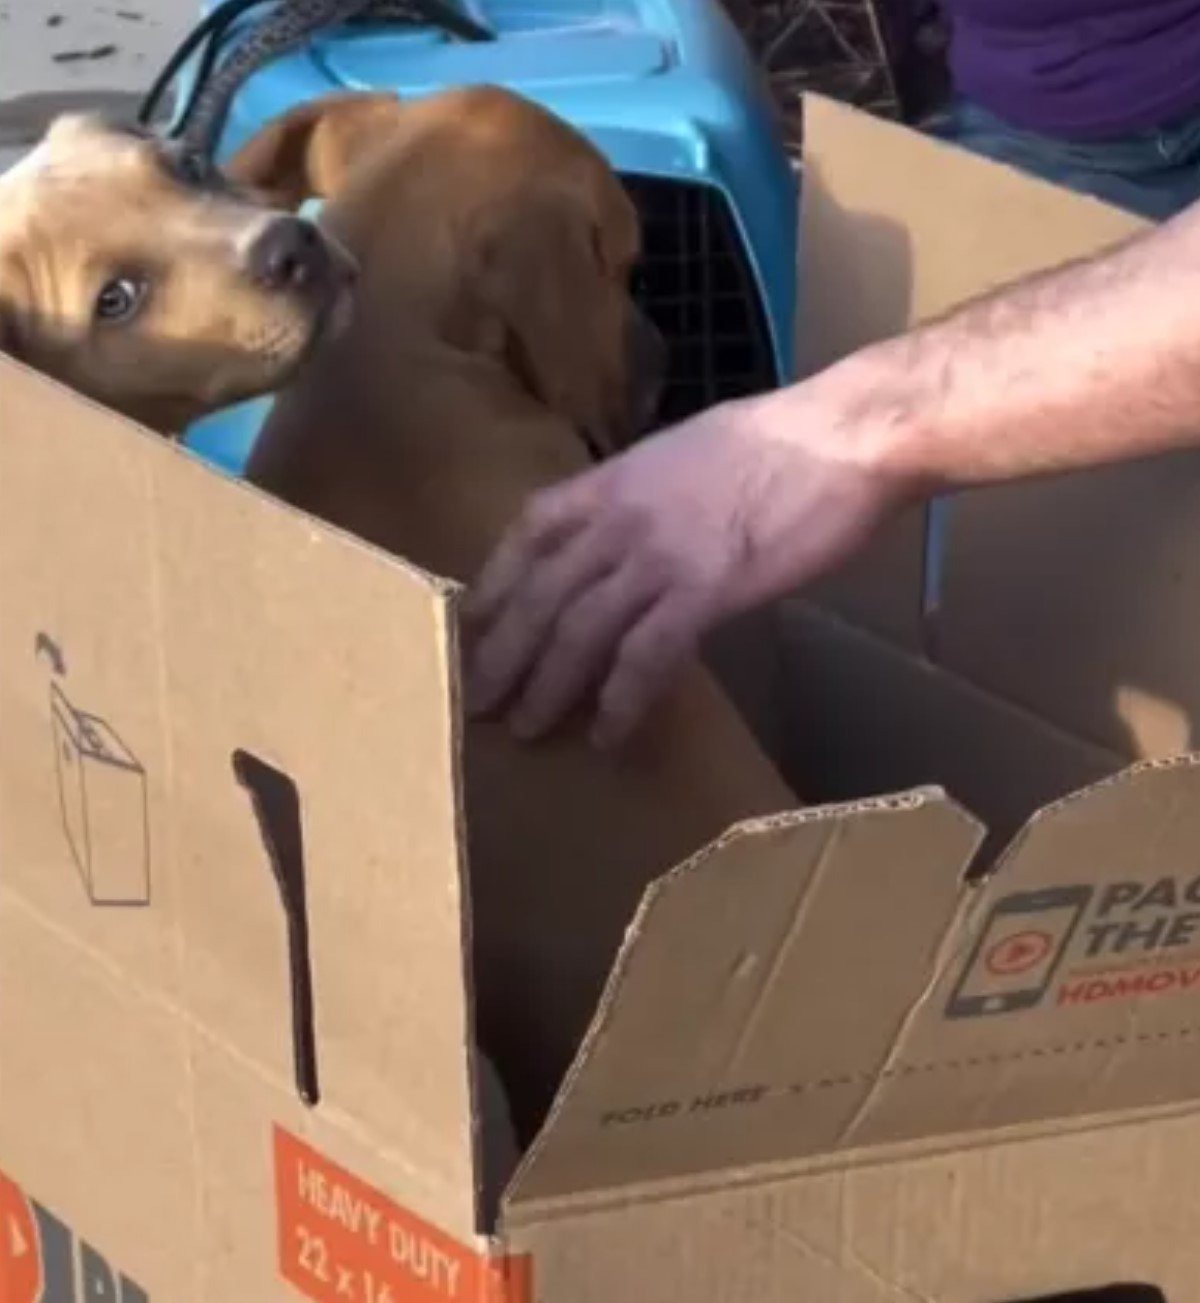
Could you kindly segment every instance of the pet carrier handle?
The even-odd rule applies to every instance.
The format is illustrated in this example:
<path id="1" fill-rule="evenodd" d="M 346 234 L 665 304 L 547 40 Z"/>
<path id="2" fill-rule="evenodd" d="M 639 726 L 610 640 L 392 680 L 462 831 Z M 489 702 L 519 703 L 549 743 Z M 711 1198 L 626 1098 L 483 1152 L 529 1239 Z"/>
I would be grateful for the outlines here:
<path id="1" fill-rule="evenodd" d="M 355 21 L 401 22 L 437 28 L 457 39 L 475 42 L 495 40 L 495 33 L 461 11 L 456 0 L 275 0 L 274 7 L 236 48 L 225 66 L 214 72 L 222 43 L 233 24 L 244 15 L 272 0 L 224 0 L 190 32 L 177 48 L 144 97 L 137 115 L 142 126 L 149 126 L 161 100 L 188 60 L 204 46 L 190 94 L 167 134 L 183 137 L 189 149 L 205 158 L 210 157 L 229 106 L 238 89 L 254 73 L 274 59 L 301 46 L 322 30 Z"/>
<path id="2" fill-rule="evenodd" d="M 488 42 L 496 39 L 496 34 L 492 29 L 465 13 L 457 0 L 403 0 L 399 6 L 391 6 L 409 9 L 417 22 L 439 28 L 448 34 L 464 41 L 477 42 Z M 364 17 L 372 18 L 371 6 Z"/>

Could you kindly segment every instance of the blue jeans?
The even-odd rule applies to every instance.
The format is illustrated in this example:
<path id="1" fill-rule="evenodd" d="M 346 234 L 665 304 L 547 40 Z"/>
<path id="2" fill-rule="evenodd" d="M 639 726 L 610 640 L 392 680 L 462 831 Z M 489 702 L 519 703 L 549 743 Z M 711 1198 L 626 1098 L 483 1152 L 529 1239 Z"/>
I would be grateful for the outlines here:
<path id="1" fill-rule="evenodd" d="M 1200 199 L 1200 113 L 1172 126 L 1101 142 L 1070 142 L 1013 128 L 977 105 L 960 99 L 933 115 L 920 125 L 930 134 L 1074 190 L 1094 196 L 1152 220 L 1164 220 Z"/>

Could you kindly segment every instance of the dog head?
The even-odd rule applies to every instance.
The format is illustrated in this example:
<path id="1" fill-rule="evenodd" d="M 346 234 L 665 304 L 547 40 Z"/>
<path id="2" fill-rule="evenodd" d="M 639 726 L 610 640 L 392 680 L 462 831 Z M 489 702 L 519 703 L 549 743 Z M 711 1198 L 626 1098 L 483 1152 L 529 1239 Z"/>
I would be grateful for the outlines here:
<path id="1" fill-rule="evenodd" d="M 666 368 L 666 343 L 630 293 L 631 274 L 642 250 L 637 211 L 605 157 L 574 129 L 526 99 L 495 87 L 474 85 L 406 105 L 394 95 L 351 92 L 305 102 L 266 125 L 229 163 L 230 174 L 240 183 L 286 207 L 309 195 L 329 196 L 345 192 L 352 173 L 368 176 L 372 154 L 425 133 L 440 145 L 422 150 L 422 192 L 401 201 L 407 249 L 392 248 L 392 256 L 420 259 L 429 277 L 464 286 L 469 319 L 454 342 L 466 348 L 498 348 L 510 370 L 537 399 L 568 419 L 599 454 L 614 452 L 654 423 Z"/>
<path id="2" fill-rule="evenodd" d="M 351 260 L 312 226 L 235 188 L 217 173 L 162 142 L 80 114 L 58 118 L 38 147 L 0 179 L 0 348 L 84 394 L 168 433 L 207 411 L 276 389 L 285 382 L 345 309 L 353 276 Z"/>

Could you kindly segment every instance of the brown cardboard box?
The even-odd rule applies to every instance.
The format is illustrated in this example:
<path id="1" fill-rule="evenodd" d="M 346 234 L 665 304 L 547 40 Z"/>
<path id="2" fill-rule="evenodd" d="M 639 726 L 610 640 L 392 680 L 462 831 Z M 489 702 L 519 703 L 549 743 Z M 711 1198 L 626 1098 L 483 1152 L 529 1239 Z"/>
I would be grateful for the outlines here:
<path id="1" fill-rule="evenodd" d="M 809 601 L 786 602 L 754 627 L 769 640 L 790 764 L 809 789 L 842 801 L 738 828 L 653 884 L 623 939 L 603 1001 L 551 1112 L 507 1190 L 498 1225 L 481 1216 L 485 1144 L 473 1058 L 470 871 L 461 853 L 454 589 L 252 492 L 13 364 L 0 366 L 0 1170 L 0 1301 L 16 1303 L 246 1303 L 302 1297 L 329 1303 L 1008 1303 L 1123 1282 L 1155 1283 L 1173 1303 L 1200 1301 L 1200 764 L 1188 748 L 1198 701 L 1193 457 L 971 498 L 952 511 L 934 644 L 922 582 L 923 521 L 908 520 Z M 807 359 L 814 365 L 1020 273 L 1100 246 L 1136 228 L 1122 215 L 818 99 L 809 103 L 804 239 Z M 978 814 L 1014 837 L 987 871 L 967 875 L 985 835 Z"/>

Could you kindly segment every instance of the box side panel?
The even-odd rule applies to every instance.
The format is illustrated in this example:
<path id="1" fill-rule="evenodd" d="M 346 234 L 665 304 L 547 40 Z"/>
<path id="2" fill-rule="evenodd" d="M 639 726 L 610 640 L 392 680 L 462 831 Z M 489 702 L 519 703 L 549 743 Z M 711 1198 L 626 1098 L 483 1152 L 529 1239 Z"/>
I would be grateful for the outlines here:
<path id="1" fill-rule="evenodd" d="M 326 1116 L 398 1159 L 389 1169 L 392 1195 L 455 1235 L 475 1233 L 474 1174 L 465 983 L 465 929 L 458 863 L 452 648 L 445 593 L 426 579 L 205 469 L 184 454 L 7 362 L 0 365 L 0 477 L 11 509 L 0 519 L 0 830 L 4 852 L 0 897 L 107 967 L 113 981 L 163 1004 L 191 1050 L 175 1079 L 187 1134 L 195 1140 L 196 1083 L 189 1066 L 198 1042 L 219 1047 L 317 1122 Z M 78 725 L 85 716 L 101 717 L 138 763 L 102 784 L 88 781 L 96 759 Z M 148 847 L 148 898 L 135 903 L 98 899 L 91 886 L 98 865 L 109 885 L 129 886 L 132 851 Z M 33 1023 L 0 1023 L 0 1071 L 32 1054 Z M 144 782 L 144 830 L 136 829 L 138 806 L 123 783 Z M 21 1176 L 46 1181 L 53 1200 L 59 1178 L 53 1163 Z M 189 1147 L 180 1163 L 183 1185 L 206 1158 Z M 64 743 L 78 759 L 64 784 L 57 760 Z M 171 1057 L 146 1050 L 146 1063 Z"/>
<path id="2" fill-rule="evenodd" d="M 752 731 L 756 741 L 777 767 L 782 765 L 787 746 L 788 732 L 786 713 L 780 709 L 788 667 L 782 658 L 783 646 L 778 630 L 778 613 L 772 606 L 766 606 L 732 619 L 713 631 L 704 648 L 706 664 Z"/>
<path id="3" fill-rule="evenodd" d="M 0 894 L 0 1297 L 17 1299 L 41 1297 L 7 1292 L 37 1258 L 47 1298 L 75 1299 L 73 1283 L 87 1265 L 94 1298 L 118 1298 L 103 1287 L 124 1275 L 149 1297 L 202 1303 L 199 1257 L 199 1167 L 193 1126 L 191 1036 L 169 1005 L 130 982 L 100 949 L 88 949 L 11 892 Z M 16 1183 L 33 1203 L 15 1239 L 11 1189 L 5 1198 L 5 1180 Z"/>
<path id="4" fill-rule="evenodd" d="M 401 1202 L 414 1183 L 407 1154 L 387 1151 L 348 1119 L 308 1109 L 260 1068 L 211 1036 L 151 989 L 136 989 L 98 954 L 88 952 L 10 896 L 0 903 L 0 1067 L 0 1297 L 18 1303 L 41 1296 L 31 1282 L 40 1281 L 46 1299 L 209 1302 L 237 1299 L 307 1298 L 323 1302 L 370 1290 L 421 1303 L 459 1296 L 480 1303 L 530 1303 L 524 1296 L 471 1294 L 469 1277 L 483 1274 L 488 1261 L 470 1237 L 459 1239 Z"/>
<path id="5" fill-rule="evenodd" d="M 901 332 L 912 320 L 913 289 L 910 242 L 899 220 L 864 203 L 861 192 L 870 193 L 873 156 L 862 152 L 856 119 L 820 97 L 805 99 L 806 139 L 800 215 L 797 374 L 813 374 L 864 345 Z M 886 527 L 874 543 L 812 586 L 812 595 L 836 610 L 914 650 L 921 644 L 920 611 L 926 511 L 917 508 Z"/>
<path id="6" fill-rule="evenodd" d="M 165 674 L 174 790 L 172 834 L 179 873 L 185 996 L 191 1014 L 306 1100 L 352 1121 L 383 1150 L 405 1154 L 411 1185 L 404 1199 L 462 1233 L 474 1232 L 464 910 L 457 851 L 457 785 L 447 598 L 426 579 L 184 459 L 161 459 L 155 469 Z M 306 969 L 311 979 L 311 1014 L 298 984 Z"/>
<path id="7" fill-rule="evenodd" d="M 523 1294 L 487 1296 L 476 1285 L 490 1264 L 484 1245 L 473 1237 L 449 1234 L 441 1223 L 413 1210 L 402 1192 L 413 1187 L 408 1155 L 387 1149 L 345 1119 L 307 1112 L 297 1100 L 217 1046 L 202 1046 L 195 1057 L 196 1137 L 204 1158 L 199 1196 L 203 1213 L 199 1249 L 201 1297 L 206 1303 L 237 1299 L 305 1298 L 321 1303 L 394 1299 L 406 1303 L 441 1303 L 450 1298 L 472 1303 L 533 1303 Z"/>
<path id="8" fill-rule="evenodd" d="M 781 602 L 778 621 L 785 665 L 780 709 L 789 727 L 784 767 L 792 781 L 819 800 L 829 801 L 935 783 L 944 786 L 952 797 L 983 817 L 990 833 L 986 855 L 999 852 L 1035 809 L 1121 769 L 1122 757 L 1082 742 L 886 641 L 798 600 Z"/>
<path id="9" fill-rule="evenodd" d="M 1195 454 L 1181 454 L 1121 467 L 962 495 L 949 504 L 941 566 L 928 574 L 936 586 L 936 644 L 939 663 L 1083 740 L 1133 759 L 1167 755 L 1196 745 L 1197 692 L 1191 671 L 1196 615 L 1191 597 L 1198 465 Z M 1140 218 L 814 96 L 806 102 L 808 167 L 802 243 L 805 288 L 801 353 L 807 370 L 827 364 L 869 342 L 945 312 L 986 291 L 1104 249 L 1146 227 Z M 894 525 L 836 576 L 813 587 L 810 594 L 848 619 L 914 649 L 922 644 L 911 593 L 925 541 L 918 522 L 905 520 Z"/>
<path id="10" fill-rule="evenodd" d="M 1122 1282 L 1157 1284 L 1173 1303 L 1200 1301 L 1200 1246 L 1190 1230 L 1200 1212 L 1200 1196 L 1190 1174 L 1200 1157 L 1200 1127 L 1192 1116 L 1000 1145 L 702 1194 L 553 1216 L 511 1228 L 513 1245 L 533 1253 L 538 1303 L 595 1303 L 618 1298 L 659 1303 L 685 1298 L 700 1303 L 790 1303 L 801 1298 L 831 1303 L 900 1303 L 1035 1299 Z"/>
<path id="11" fill-rule="evenodd" d="M 867 344 L 943 313 L 966 300 L 1030 273 L 1108 246 L 1145 226 L 1138 218 L 906 129 L 817 96 L 805 97 L 805 179 L 800 243 L 803 287 L 798 347 L 802 375 L 833 362 Z M 918 623 L 924 543 L 924 512 L 915 512 L 891 527 L 836 575 L 814 586 L 811 594 L 841 614 L 912 648 L 921 644 Z M 975 587 L 980 603 L 990 600 L 984 586 Z"/>
<path id="12" fill-rule="evenodd" d="M 146 457 L 150 445 L 114 418 L 0 359 L 0 476 L 6 505 L 0 516 L 0 832 L 4 850 L 0 887 L 140 980 L 168 992 L 178 992 L 177 895 L 168 843 L 169 793 L 153 495 Z M 98 716 L 144 771 L 101 764 L 87 724 Z"/>
<path id="13" fill-rule="evenodd" d="M 1083 739 L 1134 759 L 1166 755 L 1196 746 L 1195 628 L 1196 511 L 1200 490 L 1200 457 L 1184 453 L 1128 465 L 958 496 L 948 517 L 936 628 L 939 663 Z M 1021 277 L 1100 251 L 1146 227 L 1139 218 L 892 125 L 812 97 L 807 103 L 809 168 L 804 215 L 805 301 L 803 359 L 810 370 Z M 901 592 L 906 613 L 920 530 L 903 523 L 885 534 L 841 575 L 812 591 L 842 615 L 912 647 L 919 643 L 895 607 Z"/>
<path id="14" fill-rule="evenodd" d="M 169 816 L 154 547 L 152 495 L 141 450 L 122 423 L 0 359 L 0 918 L 0 1203 L 18 1210 L 20 1247 L 6 1222 L 0 1264 L 14 1272 L 37 1272 L 48 1297 L 117 1297 L 119 1288 L 199 1301 L 197 1259 L 198 1176 L 193 1143 L 189 1031 L 172 1013 L 180 992 L 176 882 L 166 845 Z M 121 735 L 120 751 L 137 757 L 154 779 L 148 788 L 131 768 L 97 774 L 94 740 L 81 725 L 93 716 L 105 721 L 97 736 Z"/>
<path id="15" fill-rule="evenodd" d="M 1133 758 L 1161 757 L 1200 746 L 1200 694 L 1197 581 L 1200 564 L 1200 456 L 1185 452 L 1138 463 L 966 495 L 957 500 L 949 520 L 941 641 L 946 665 L 1075 733 Z"/>
<path id="16" fill-rule="evenodd" d="M 806 96 L 806 190 L 812 168 L 823 202 L 836 210 L 813 234 L 818 242 L 802 247 L 807 298 L 800 348 L 807 369 L 830 363 L 852 349 L 941 314 L 965 300 L 1037 270 L 1099 250 L 1149 226 L 1140 218 L 907 128 L 814 94 Z"/>

